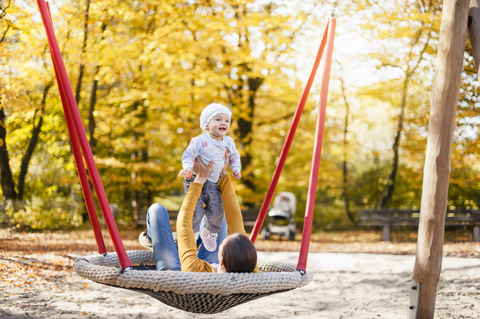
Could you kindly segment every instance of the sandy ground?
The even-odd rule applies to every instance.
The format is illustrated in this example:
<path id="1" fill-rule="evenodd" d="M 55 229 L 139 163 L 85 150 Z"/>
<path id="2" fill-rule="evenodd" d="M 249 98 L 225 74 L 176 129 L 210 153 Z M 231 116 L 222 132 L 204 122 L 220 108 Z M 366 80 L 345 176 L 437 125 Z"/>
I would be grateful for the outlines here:
<path id="1" fill-rule="evenodd" d="M 351 254 L 339 253 L 311 253 L 308 260 L 308 269 L 314 272 L 314 279 L 308 286 L 288 292 L 266 297 L 235 307 L 217 315 L 202 315 L 187 313 L 165 305 L 157 300 L 146 295 L 116 288 L 100 285 L 78 276 L 71 270 L 72 258 L 45 253 L 37 255 L 0 258 L 2 271 L 15 265 L 26 265 L 34 263 L 48 269 L 53 264 L 56 268 L 53 276 L 50 268 L 48 273 L 24 267 L 25 273 L 20 276 L 11 276 L 15 281 L 4 278 L 0 284 L 0 318 L 110 318 L 291 318 L 369 318 L 407 318 L 409 313 L 411 278 L 415 256 L 410 255 Z M 480 318 L 480 258 L 444 257 L 442 273 L 438 290 L 435 318 Z M 289 252 L 275 253 L 259 252 L 259 258 L 278 261 L 285 261 L 295 264 L 299 254 Z"/>

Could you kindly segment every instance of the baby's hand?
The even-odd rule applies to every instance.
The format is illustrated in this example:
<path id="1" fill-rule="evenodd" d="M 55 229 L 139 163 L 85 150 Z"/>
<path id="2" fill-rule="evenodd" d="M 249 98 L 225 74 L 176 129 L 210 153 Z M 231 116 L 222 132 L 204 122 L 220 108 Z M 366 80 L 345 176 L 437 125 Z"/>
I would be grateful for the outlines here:
<path id="1" fill-rule="evenodd" d="M 241 174 L 239 170 L 235 170 L 232 172 L 232 176 L 237 180 L 239 180 L 241 178 Z"/>
<path id="2" fill-rule="evenodd" d="M 179 174 L 179 175 L 177 176 L 186 178 L 191 179 L 192 177 L 192 168 L 185 168 L 187 169 L 182 169 Z"/>

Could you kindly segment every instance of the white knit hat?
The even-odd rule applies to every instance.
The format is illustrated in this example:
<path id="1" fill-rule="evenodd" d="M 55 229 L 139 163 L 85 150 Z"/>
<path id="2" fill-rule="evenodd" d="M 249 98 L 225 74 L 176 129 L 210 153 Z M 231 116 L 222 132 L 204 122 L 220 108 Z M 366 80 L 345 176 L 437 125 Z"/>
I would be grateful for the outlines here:
<path id="1" fill-rule="evenodd" d="M 232 113 L 230 109 L 227 107 L 223 105 L 216 103 L 212 103 L 203 109 L 203 110 L 200 117 L 200 127 L 204 130 L 205 130 L 208 124 L 216 115 L 221 114 L 226 114 L 231 118 Z"/>

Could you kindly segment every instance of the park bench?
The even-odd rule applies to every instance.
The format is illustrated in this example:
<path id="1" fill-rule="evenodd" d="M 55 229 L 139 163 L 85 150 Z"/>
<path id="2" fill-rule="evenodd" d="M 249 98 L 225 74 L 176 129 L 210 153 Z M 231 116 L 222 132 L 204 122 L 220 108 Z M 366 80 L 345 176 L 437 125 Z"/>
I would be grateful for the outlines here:
<path id="1" fill-rule="evenodd" d="M 420 210 L 390 210 L 380 209 L 378 210 L 363 210 L 359 211 L 359 226 L 378 227 L 382 227 L 382 241 L 391 241 L 391 227 L 402 226 L 418 226 L 419 222 Z M 445 227 L 467 227 L 472 228 L 472 240 L 475 242 L 479 242 L 480 229 L 480 210 L 448 210 L 446 216 Z"/>

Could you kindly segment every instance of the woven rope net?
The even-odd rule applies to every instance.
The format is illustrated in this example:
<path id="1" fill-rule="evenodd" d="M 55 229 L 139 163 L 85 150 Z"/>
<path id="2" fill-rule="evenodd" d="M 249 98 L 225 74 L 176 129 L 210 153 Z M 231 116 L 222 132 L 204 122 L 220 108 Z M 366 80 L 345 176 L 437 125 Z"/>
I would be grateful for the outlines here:
<path id="1" fill-rule="evenodd" d="M 305 286 L 312 281 L 313 274 L 309 272 L 302 274 L 296 270 L 295 266 L 287 263 L 258 261 L 260 273 L 228 273 L 224 274 L 171 271 L 155 271 L 153 252 L 144 250 L 126 251 L 134 267 L 125 271 L 119 268 L 119 261 L 115 252 L 105 255 L 93 255 L 78 259 L 74 262 L 74 269 L 77 274 L 98 283 L 127 289 L 147 294 L 172 307 L 194 313 L 218 313 L 245 302 L 273 294 L 291 290 Z"/>

